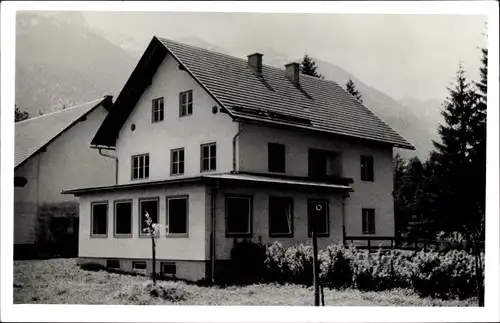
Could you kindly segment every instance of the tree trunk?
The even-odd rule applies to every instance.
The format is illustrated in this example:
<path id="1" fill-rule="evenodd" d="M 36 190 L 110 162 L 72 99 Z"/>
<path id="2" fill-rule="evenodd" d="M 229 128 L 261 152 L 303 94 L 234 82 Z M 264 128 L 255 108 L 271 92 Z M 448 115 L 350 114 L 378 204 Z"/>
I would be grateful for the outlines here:
<path id="1" fill-rule="evenodd" d="M 478 241 L 475 239 L 473 239 L 473 246 L 475 261 L 475 265 L 476 281 L 478 297 L 478 306 L 482 307 L 483 305 L 484 307 L 484 291 L 482 277 L 482 270 L 483 272 L 481 257 L 481 252 Z"/>
<path id="2" fill-rule="evenodd" d="M 155 247 L 155 240 L 153 235 L 152 237 L 152 275 L 153 285 L 156 286 L 156 264 Z"/>
<path id="3" fill-rule="evenodd" d="M 313 273 L 314 295 L 314 302 L 315 306 L 320 306 L 319 287 L 319 278 L 318 257 L 318 252 L 317 239 L 315 229 L 315 225 L 313 224 L 312 234 L 313 248 Z"/>

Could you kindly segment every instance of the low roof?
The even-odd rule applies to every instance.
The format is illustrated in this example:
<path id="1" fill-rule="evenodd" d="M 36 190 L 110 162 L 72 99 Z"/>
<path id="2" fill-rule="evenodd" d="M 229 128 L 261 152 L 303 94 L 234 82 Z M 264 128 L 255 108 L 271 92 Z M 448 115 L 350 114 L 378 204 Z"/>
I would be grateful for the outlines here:
<path id="1" fill-rule="evenodd" d="M 156 70 L 167 54 L 172 55 L 183 69 L 187 71 L 233 119 L 243 119 L 289 126 L 379 142 L 413 150 L 415 148 L 372 112 L 335 82 L 301 74 L 298 86 L 293 85 L 285 76 L 285 70 L 265 65 L 262 66 L 262 77 L 258 77 L 248 65 L 247 60 L 161 38 L 154 37 L 117 99 L 115 113 L 109 114 L 93 141 L 92 145 L 115 146 L 118 132 L 144 91 L 151 82 Z"/>
<path id="2" fill-rule="evenodd" d="M 103 98 L 94 100 L 77 106 L 71 107 L 58 111 L 31 118 L 26 120 L 15 123 L 15 168 L 20 166 L 41 149 L 49 144 L 65 131 L 72 127 L 79 120 L 91 112 L 105 101 L 107 101 L 106 108 L 110 108 L 110 97 L 108 96 Z"/>
<path id="3" fill-rule="evenodd" d="M 67 194 L 82 195 L 90 193 L 140 188 L 145 188 L 193 182 L 202 181 L 212 182 L 215 180 L 221 180 L 251 182 L 265 184 L 274 184 L 322 188 L 352 191 L 351 187 L 347 185 L 332 184 L 313 181 L 300 180 L 288 178 L 283 178 L 253 175 L 233 173 L 224 173 L 220 174 L 214 174 L 195 176 L 188 176 L 181 178 L 172 178 L 165 180 L 113 185 L 105 186 L 82 188 L 62 191 L 62 194 Z"/>

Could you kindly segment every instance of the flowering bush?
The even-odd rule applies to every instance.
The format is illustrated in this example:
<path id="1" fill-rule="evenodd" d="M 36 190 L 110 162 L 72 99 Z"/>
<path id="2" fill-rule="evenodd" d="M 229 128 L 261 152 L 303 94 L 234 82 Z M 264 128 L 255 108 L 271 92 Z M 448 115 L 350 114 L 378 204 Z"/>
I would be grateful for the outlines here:
<path id="1" fill-rule="evenodd" d="M 351 286 L 353 282 L 353 272 L 352 268 L 353 262 L 353 258 L 355 250 L 351 248 L 346 248 L 340 245 L 330 245 L 325 250 L 321 250 L 318 255 L 320 266 L 320 278 L 324 285 L 328 287 L 341 288 L 346 288 Z"/>
<path id="2" fill-rule="evenodd" d="M 313 248 L 311 244 L 302 243 L 297 245 L 287 248 L 284 255 L 284 260 L 286 264 L 286 272 L 288 281 L 293 283 L 309 285 L 313 283 Z"/>

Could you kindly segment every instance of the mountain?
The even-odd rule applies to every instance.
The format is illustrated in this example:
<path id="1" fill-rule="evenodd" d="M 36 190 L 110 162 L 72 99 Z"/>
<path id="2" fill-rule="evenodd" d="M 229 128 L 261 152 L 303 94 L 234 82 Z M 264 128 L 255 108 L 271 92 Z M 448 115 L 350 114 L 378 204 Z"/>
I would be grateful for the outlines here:
<path id="1" fill-rule="evenodd" d="M 116 97 L 135 66 L 151 38 L 125 33 L 119 29 L 107 30 L 89 25 L 81 13 L 37 13 L 20 13 L 17 20 L 16 59 L 16 104 L 29 112 L 31 116 L 37 115 L 39 111 L 48 112 L 66 105 L 78 104 L 110 93 Z M 432 141 L 437 139 L 437 125 L 442 120 L 440 114 L 440 100 L 423 101 L 406 99 L 399 102 L 372 86 L 365 83 L 347 71 L 325 59 L 313 57 L 318 66 L 318 71 L 327 79 L 332 80 L 343 86 L 351 78 L 363 96 L 364 104 L 416 147 L 416 151 L 396 150 L 407 158 L 415 156 L 425 159 L 432 148 Z M 300 62 L 302 58 L 292 60 L 286 55 L 272 48 L 255 48 L 254 52 L 264 53 L 263 63 L 282 68 L 291 61 Z M 185 43 L 215 51 L 235 55 L 231 51 L 206 41 L 196 36 L 172 38 Z"/>
<path id="2" fill-rule="evenodd" d="M 22 13 L 17 15 L 16 30 L 16 104 L 34 116 L 42 112 L 50 112 L 65 106 L 73 105 L 89 101 L 107 94 L 117 96 L 136 63 L 132 56 L 123 49 L 113 44 L 107 39 L 89 29 L 84 16 L 79 12 L 63 13 L 38 13 Z"/>

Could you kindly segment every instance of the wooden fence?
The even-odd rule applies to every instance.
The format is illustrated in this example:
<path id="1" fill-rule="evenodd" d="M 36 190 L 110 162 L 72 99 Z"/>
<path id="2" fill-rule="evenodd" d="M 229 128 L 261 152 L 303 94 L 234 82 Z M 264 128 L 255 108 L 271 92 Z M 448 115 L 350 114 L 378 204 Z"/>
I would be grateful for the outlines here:
<path id="1" fill-rule="evenodd" d="M 421 250 L 428 251 L 432 250 L 439 251 L 446 249 L 442 242 L 422 239 L 407 239 L 390 236 L 344 236 L 344 245 L 352 244 L 359 249 L 365 249 L 370 251 L 374 251 L 379 249 L 397 249 L 415 251 L 419 251 Z"/>

